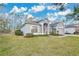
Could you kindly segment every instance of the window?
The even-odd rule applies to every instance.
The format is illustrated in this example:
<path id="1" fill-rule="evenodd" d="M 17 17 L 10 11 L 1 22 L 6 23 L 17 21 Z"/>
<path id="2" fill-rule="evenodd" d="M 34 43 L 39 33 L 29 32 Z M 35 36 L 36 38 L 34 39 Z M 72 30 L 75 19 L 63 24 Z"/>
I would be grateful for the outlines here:
<path id="1" fill-rule="evenodd" d="M 44 30 L 44 33 L 47 33 L 48 31 L 48 24 L 46 23 L 45 22 L 43 26 Z"/>

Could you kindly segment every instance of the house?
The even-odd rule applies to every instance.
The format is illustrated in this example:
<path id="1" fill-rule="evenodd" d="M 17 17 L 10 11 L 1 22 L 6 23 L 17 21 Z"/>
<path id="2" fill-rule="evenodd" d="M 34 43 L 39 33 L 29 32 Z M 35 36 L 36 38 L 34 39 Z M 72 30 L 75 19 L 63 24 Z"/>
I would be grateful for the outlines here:
<path id="1" fill-rule="evenodd" d="M 73 33 L 78 32 L 79 34 L 79 23 L 75 23 L 77 24 L 73 24 L 67 25 L 65 27 L 65 33 L 71 34 L 75 34 Z"/>
<path id="2" fill-rule="evenodd" d="M 51 21 L 46 18 L 43 20 L 38 21 L 34 20 L 32 19 L 34 18 L 27 20 L 23 26 L 22 25 L 21 31 L 23 32 L 24 36 L 29 33 L 33 33 L 35 35 L 41 35 L 50 34 L 53 30 L 53 28 L 54 22 Z M 57 33 L 61 35 L 64 35 L 64 27 L 63 22 L 55 22 L 56 26 L 55 27 Z"/>
<path id="3" fill-rule="evenodd" d="M 77 30 L 76 29 L 74 25 L 66 25 L 65 28 L 65 34 L 75 34 L 73 33 Z"/>
<path id="4" fill-rule="evenodd" d="M 75 31 L 79 33 L 79 23 L 73 25 L 75 25 Z"/>
<path id="5" fill-rule="evenodd" d="M 56 33 L 56 34 L 63 35 L 65 34 L 64 29 L 65 31 L 64 27 L 65 25 L 63 21 L 56 21 L 52 23 L 51 24 L 52 31 Z"/>

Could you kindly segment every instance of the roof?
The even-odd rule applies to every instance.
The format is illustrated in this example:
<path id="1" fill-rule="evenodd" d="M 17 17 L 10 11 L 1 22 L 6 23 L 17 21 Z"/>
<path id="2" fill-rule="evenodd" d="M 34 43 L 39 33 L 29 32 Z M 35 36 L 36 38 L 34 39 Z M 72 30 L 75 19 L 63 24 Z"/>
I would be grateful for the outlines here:
<path id="1" fill-rule="evenodd" d="M 35 25 L 38 24 L 38 23 L 35 18 L 28 18 L 25 22 L 25 24 L 31 24 Z"/>
<path id="2" fill-rule="evenodd" d="M 49 21 L 47 18 L 42 19 L 44 20 L 38 20 L 37 22 L 34 18 L 30 18 L 28 19 L 27 19 L 23 25 L 24 26 L 26 24 L 38 25 L 41 25 L 38 23 L 46 20 Z"/>
<path id="3" fill-rule="evenodd" d="M 65 28 L 77 28 L 75 27 L 79 26 L 79 23 L 75 24 L 65 25 Z"/>
<path id="4" fill-rule="evenodd" d="M 75 28 L 75 26 L 73 25 L 66 25 L 65 28 Z"/>
<path id="5" fill-rule="evenodd" d="M 36 25 L 39 23 L 35 21 L 28 21 L 24 24 L 29 24 Z"/>
<path id="6" fill-rule="evenodd" d="M 51 24 L 52 27 L 56 27 L 57 25 L 57 24 L 61 23 L 65 23 L 61 21 L 53 21 Z"/>
<path id="7" fill-rule="evenodd" d="M 41 22 L 47 20 L 48 22 L 50 21 L 46 18 L 43 19 L 38 21 L 39 22 Z"/>
<path id="8" fill-rule="evenodd" d="M 21 27 L 21 28 L 27 24 L 36 25 L 41 25 L 37 22 L 39 21 L 33 20 L 33 18 L 31 19 L 29 19 L 25 21 L 25 22 Z"/>
<path id="9" fill-rule="evenodd" d="M 39 25 L 37 22 L 33 21 L 29 22 L 27 22 L 22 25 L 21 28 L 27 24 L 35 25 Z"/>

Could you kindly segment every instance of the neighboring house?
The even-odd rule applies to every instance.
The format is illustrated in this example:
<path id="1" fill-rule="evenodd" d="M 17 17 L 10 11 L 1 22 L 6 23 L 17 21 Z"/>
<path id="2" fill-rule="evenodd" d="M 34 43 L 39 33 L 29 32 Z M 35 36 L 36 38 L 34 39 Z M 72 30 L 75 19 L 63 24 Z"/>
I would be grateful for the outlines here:
<path id="1" fill-rule="evenodd" d="M 53 29 L 52 25 L 55 25 L 54 22 L 51 21 L 47 19 L 42 20 L 38 21 L 32 20 L 34 19 L 31 19 L 27 20 L 25 24 L 22 26 L 21 30 L 23 33 L 25 35 L 29 33 L 33 33 L 35 35 L 41 35 L 50 34 L 51 31 L 53 31 Z M 61 35 L 64 35 L 64 23 L 62 22 L 55 22 L 56 24 L 55 28 L 57 33 Z"/>
<path id="2" fill-rule="evenodd" d="M 65 34 L 75 34 L 73 33 L 77 30 L 76 29 L 74 25 L 66 25 L 65 28 Z"/>
<path id="3" fill-rule="evenodd" d="M 75 34 L 73 33 L 78 32 L 79 34 L 79 23 L 75 24 L 67 25 L 65 27 L 65 33 L 71 34 Z"/>
<path id="4" fill-rule="evenodd" d="M 79 23 L 73 25 L 75 25 L 75 29 L 77 33 L 78 32 L 79 34 Z"/>

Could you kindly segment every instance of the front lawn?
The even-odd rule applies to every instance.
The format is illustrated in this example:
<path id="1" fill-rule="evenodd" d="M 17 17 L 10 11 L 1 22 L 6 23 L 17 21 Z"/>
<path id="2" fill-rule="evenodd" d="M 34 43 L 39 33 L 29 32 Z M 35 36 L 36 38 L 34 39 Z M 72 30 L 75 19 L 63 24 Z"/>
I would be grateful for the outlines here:
<path id="1" fill-rule="evenodd" d="M 13 55 L 18 56 L 18 55 L 23 56 L 21 55 L 25 56 L 29 56 L 34 55 L 32 56 L 36 55 L 47 56 L 45 55 L 49 56 L 47 55 L 55 56 L 56 55 L 60 56 L 60 55 L 64 56 L 64 55 L 68 56 L 73 55 L 79 55 L 79 37 L 75 36 L 60 37 L 58 36 L 41 36 L 30 38 L 25 38 L 22 36 L 8 35 L 0 35 L 0 55 L 7 55 L 5 56 L 9 55 Z"/>

